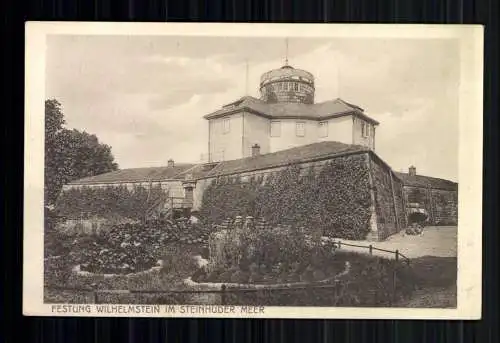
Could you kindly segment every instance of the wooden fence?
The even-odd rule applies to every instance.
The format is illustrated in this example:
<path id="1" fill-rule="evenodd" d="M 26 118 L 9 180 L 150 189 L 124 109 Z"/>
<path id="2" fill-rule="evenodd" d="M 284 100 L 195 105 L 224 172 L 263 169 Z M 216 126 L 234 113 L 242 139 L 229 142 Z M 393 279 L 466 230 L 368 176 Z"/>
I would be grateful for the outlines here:
<path id="1" fill-rule="evenodd" d="M 331 241 L 339 250 L 343 246 L 348 246 L 361 248 L 366 249 L 368 249 L 369 255 L 373 255 L 373 251 L 378 251 L 383 252 L 394 255 L 396 262 L 402 260 L 409 265 L 410 265 L 410 260 L 407 256 L 403 255 L 399 250 L 392 251 L 394 250 L 389 250 L 377 248 L 372 245 L 371 244 L 367 246 L 365 245 L 359 245 L 346 243 L 339 240 L 337 241 Z"/>
<path id="2" fill-rule="evenodd" d="M 87 293 L 91 295 L 92 303 L 97 304 L 101 303 L 99 295 L 109 294 L 122 295 L 144 294 L 165 295 L 171 294 L 172 295 L 200 295 L 215 294 L 220 296 L 220 304 L 213 304 L 216 305 L 227 305 L 227 297 L 231 294 L 239 294 L 263 292 L 269 293 L 284 292 L 290 292 L 303 290 L 330 289 L 332 292 L 332 296 L 338 296 L 341 289 L 341 284 L 338 280 L 331 284 L 304 285 L 288 287 L 260 288 L 229 288 L 224 285 L 222 285 L 221 289 L 203 290 L 181 290 L 177 289 L 173 290 L 157 290 L 109 289 L 111 290 L 92 288 L 64 287 L 54 286 L 44 286 L 48 289 L 55 291 L 62 291 L 80 293 Z"/>
<path id="3" fill-rule="evenodd" d="M 52 290 L 75 292 L 84 292 L 92 295 L 93 303 L 97 304 L 100 303 L 99 298 L 99 294 L 115 294 L 119 295 L 130 294 L 171 294 L 175 295 L 184 294 L 200 295 L 207 294 L 219 294 L 221 301 L 220 305 L 227 305 L 227 296 L 230 294 L 240 294 L 256 292 L 267 292 L 271 293 L 288 292 L 301 290 L 332 289 L 332 296 L 337 296 L 341 290 L 342 282 L 337 280 L 331 284 L 315 284 L 285 287 L 263 288 L 265 289 L 251 288 L 228 288 L 223 284 L 221 289 L 213 290 L 181 290 L 177 289 L 173 290 L 135 290 L 131 289 L 119 290 L 115 289 L 109 290 L 97 289 L 97 285 L 94 284 L 94 288 L 78 288 L 51 286 L 44 286 Z M 410 263 L 410 259 L 397 250 L 395 251 L 377 248 L 372 245 L 359 245 L 346 243 L 339 240 L 333 240 L 329 243 L 333 243 L 339 250 L 343 246 L 358 247 L 356 248 L 368 249 L 369 254 L 373 255 L 374 250 L 390 254 L 394 254 L 394 265 L 392 279 L 393 301 L 396 293 L 397 283 L 397 262 L 404 261 L 409 267 Z"/>

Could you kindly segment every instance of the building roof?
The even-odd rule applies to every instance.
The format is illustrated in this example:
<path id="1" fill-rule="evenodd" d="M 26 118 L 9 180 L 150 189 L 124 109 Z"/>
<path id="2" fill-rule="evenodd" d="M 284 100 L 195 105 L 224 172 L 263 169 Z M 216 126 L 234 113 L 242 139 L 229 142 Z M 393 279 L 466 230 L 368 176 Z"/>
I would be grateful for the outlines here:
<path id="1" fill-rule="evenodd" d="M 177 164 L 173 167 L 161 167 L 139 168 L 124 169 L 81 179 L 70 182 L 69 185 L 83 185 L 102 184 L 123 183 L 146 182 L 154 182 L 170 180 L 176 180 L 197 179 L 250 171 L 255 170 L 277 167 L 297 163 L 302 161 L 333 157 L 339 155 L 369 151 L 369 149 L 362 146 L 345 144 L 337 142 L 320 142 L 271 153 L 259 155 L 258 156 L 212 163 L 198 164 Z"/>
<path id="2" fill-rule="evenodd" d="M 289 65 L 285 65 L 278 69 L 273 69 L 261 75 L 260 81 L 261 87 L 265 83 L 271 82 L 279 80 L 297 78 L 301 79 L 305 79 L 311 82 L 314 82 L 314 76 L 310 72 L 300 69 L 296 69 Z"/>
<path id="3" fill-rule="evenodd" d="M 405 186 L 419 187 L 424 188 L 429 188 L 447 190 L 457 190 L 459 185 L 455 182 L 443 179 L 431 177 L 420 175 L 412 176 L 407 173 L 403 173 L 397 172 L 395 174 L 400 178 Z"/>
<path id="4" fill-rule="evenodd" d="M 139 168 L 124 169 L 76 180 L 68 184 L 77 184 L 77 185 L 110 183 L 143 182 L 169 180 L 173 179 L 178 175 L 195 166 L 195 164 L 177 164 L 174 166 Z"/>
<path id="5" fill-rule="evenodd" d="M 208 174 L 211 170 L 217 166 L 220 162 L 213 162 L 211 163 L 206 163 L 198 164 L 175 176 L 173 179 L 178 180 L 195 180 L 201 178 L 202 178 Z"/>
<path id="6" fill-rule="evenodd" d="M 82 185 L 141 182 L 154 182 L 172 180 L 198 179 L 232 174 L 279 167 L 312 160 L 325 159 L 350 154 L 369 152 L 375 155 L 369 148 L 363 146 L 347 144 L 331 141 L 325 141 L 301 146 L 272 153 L 239 159 L 205 164 L 177 164 L 172 167 L 133 168 L 120 170 L 81 179 L 68 183 L 72 185 Z M 449 190 L 457 190 L 458 184 L 452 181 L 420 175 L 412 176 L 406 173 L 395 172 L 396 176 L 407 186 Z"/>
<path id="7" fill-rule="evenodd" d="M 267 103 L 262 100 L 249 96 L 245 96 L 236 101 L 224 106 L 220 109 L 216 111 L 204 116 L 205 119 L 211 119 L 245 111 L 253 113 L 271 119 L 300 119 L 319 120 L 350 115 L 354 115 L 362 118 L 376 125 L 380 124 L 365 114 L 363 109 L 355 105 L 349 103 L 339 98 L 332 100 L 313 104 L 295 103 L 287 103 L 283 102 L 277 103 Z"/>
<path id="8" fill-rule="evenodd" d="M 210 171 L 206 173 L 204 177 L 211 177 L 251 171 L 270 168 L 283 166 L 300 162 L 337 156 L 347 154 L 366 152 L 371 151 L 366 147 L 357 145 L 353 145 L 330 141 L 324 142 L 314 143 L 272 153 L 266 154 L 234 160 L 222 161 Z"/>

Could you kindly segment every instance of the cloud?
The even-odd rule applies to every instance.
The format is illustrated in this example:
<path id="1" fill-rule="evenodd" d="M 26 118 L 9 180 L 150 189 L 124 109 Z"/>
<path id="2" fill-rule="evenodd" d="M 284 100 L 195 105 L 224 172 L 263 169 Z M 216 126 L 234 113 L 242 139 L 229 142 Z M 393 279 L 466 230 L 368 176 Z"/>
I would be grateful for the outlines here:
<path id="1" fill-rule="evenodd" d="M 266 71 L 283 66 L 285 55 L 285 43 L 283 38 L 261 38 L 98 36 L 53 36 L 48 40 L 47 59 L 47 97 L 56 97 L 63 105 L 68 125 L 94 133 L 104 142 L 111 145 L 121 167 L 134 167 L 163 164 L 170 157 L 183 162 L 196 161 L 207 149 L 207 124 L 203 116 L 246 94 L 259 97 L 260 75 Z M 411 164 L 415 164 L 419 170 L 432 175 L 455 179 L 457 175 L 459 51 L 457 41 L 430 39 L 425 40 L 341 39 L 302 39 L 291 37 L 289 41 L 289 61 L 292 66 L 312 72 L 316 79 L 316 101 L 324 101 L 339 97 L 365 108 L 366 113 L 382 123 L 377 130 L 376 152 L 396 170 L 405 169 Z"/>

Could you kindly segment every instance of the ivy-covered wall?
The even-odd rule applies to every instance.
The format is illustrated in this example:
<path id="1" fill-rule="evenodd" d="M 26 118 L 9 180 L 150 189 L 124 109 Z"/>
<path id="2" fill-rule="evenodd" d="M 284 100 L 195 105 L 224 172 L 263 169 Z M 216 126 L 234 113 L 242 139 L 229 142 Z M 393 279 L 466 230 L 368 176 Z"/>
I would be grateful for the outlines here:
<path id="1" fill-rule="evenodd" d="M 442 190 L 438 189 L 433 189 L 432 192 L 433 205 L 434 225 L 457 225 L 458 221 L 458 195 L 457 191 Z"/>
<path id="2" fill-rule="evenodd" d="M 378 239 L 382 240 L 395 233 L 396 233 L 406 225 L 402 185 L 401 181 L 395 177 L 389 168 L 387 167 L 376 158 L 370 160 L 376 202 L 375 207 L 377 219 L 377 225 Z"/>
<path id="3" fill-rule="evenodd" d="M 125 186 L 110 186 L 104 188 L 86 187 L 76 188 L 63 191 L 58 198 L 55 206 L 57 216 L 63 219 L 83 219 L 93 217 L 114 217 L 116 216 L 133 219 L 143 219 L 148 209 L 157 201 L 168 196 L 168 190 L 163 189 L 159 186 L 153 186 L 151 191 L 141 186 L 136 186 L 132 189 L 129 189 Z"/>
<path id="4" fill-rule="evenodd" d="M 396 209 L 398 216 L 399 227 L 400 229 L 404 228 L 408 226 L 408 222 L 406 212 L 406 206 L 405 199 L 404 186 L 402 182 L 393 175 L 394 187 L 395 195 Z"/>
<path id="5" fill-rule="evenodd" d="M 456 190 L 452 190 L 436 189 L 419 187 L 405 186 L 405 191 L 408 204 L 409 203 L 417 203 L 425 209 L 429 215 L 429 223 L 433 225 L 457 225 L 458 221 L 458 194 Z"/>
<path id="6" fill-rule="evenodd" d="M 201 216 L 210 222 L 221 223 L 224 219 L 236 216 L 247 216 L 262 217 L 272 225 L 289 224 L 317 229 L 329 236 L 348 239 L 365 239 L 370 230 L 371 204 L 370 192 L 369 169 L 367 162 L 367 154 L 355 154 L 315 163 L 299 164 L 280 170 L 270 170 L 264 175 L 223 176 L 213 180 L 204 191 L 200 211 Z"/>

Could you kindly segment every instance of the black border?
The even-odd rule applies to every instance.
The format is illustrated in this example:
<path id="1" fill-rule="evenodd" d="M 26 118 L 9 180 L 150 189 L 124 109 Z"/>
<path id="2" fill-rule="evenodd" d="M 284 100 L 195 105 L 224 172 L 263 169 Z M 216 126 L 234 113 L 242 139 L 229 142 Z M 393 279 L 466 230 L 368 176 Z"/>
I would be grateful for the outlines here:
<path id="1" fill-rule="evenodd" d="M 288 2 L 281 0 L 266 0 L 260 1 L 238 0 L 226 1 L 222 0 L 200 1 L 185 0 L 71 1 L 60 0 L 44 1 L 19 1 L 1 1 L 3 20 L 7 41 L 2 50 L 4 95 L 2 119 L 7 118 L 4 133 L 4 152 L 5 189 L 3 262 L 6 271 L 2 282 L 5 288 L 3 305 L 6 331 L 5 342 L 26 342 L 139 341 L 143 342 L 174 341 L 179 342 L 212 341 L 307 342 L 320 341 L 350 342 L 355 340 L 363 342 L 438 342 L 442 343 L 475 342 L 498 342 L 498 272 L 495 264 L 498 260 L 498 174 L 498 76 L 498 0 L 492 0 L 338 0 L 311 0 Z M 155 319 L 106 319 L 46 318 L 22 317 L 22 290 L 21 275 L 22 267 L 22 225 L 24 101 L 24 20 L 61 21 L 139 21 L 272 22 L 403 23 L 452 24 L 485 24 L 484 120 L 483 271 L 483 320 L 470 322 L 428 321 L 275 320 Z"/>

